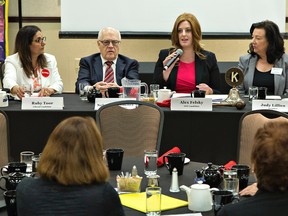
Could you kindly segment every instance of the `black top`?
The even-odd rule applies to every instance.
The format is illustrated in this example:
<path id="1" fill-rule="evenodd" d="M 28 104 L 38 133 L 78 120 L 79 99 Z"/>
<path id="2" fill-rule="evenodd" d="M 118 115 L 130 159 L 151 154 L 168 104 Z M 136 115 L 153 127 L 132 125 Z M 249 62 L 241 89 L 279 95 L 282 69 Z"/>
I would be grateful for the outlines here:
<path id="1" fill-rule="evenodd" d="M 274 76 L 275 75 L 271 74 L 271 70 L 266 72 L 261 72 L 255 68 L 255 71 L 253 81 L 253 86 L 262 87 L 267 87 L 267 94 L 270 95 L 274 95 Z"/>
<path id="2" fill-rule="evenodd" d="M 200 51 L 207 58 L 202 59 L 195 55 L 195 67 L 196 85 L 202 83 L 206 83 L 209 87 L 213 89 L 214 94 L 216 93 L 220 93 L 219 88 L 220 90 L 220 74 L 215 54 L 205 50 Z M 160 50 L 159 57 L 157 62 L 155 66 L 153 78 L 154 83 L 160 84 L 160 88 L 167 86 L 168 89 L 175 91 L 176 87 L 176 83 L 178 70 L 178 64 L 175 65 L 171 72 L 167 82 L 163 78 L 163 68 L 164 70 L 163 61 L 169 54 L 170 49 L 163 49 L 165 50 Z"/>
<path id="3" fill-rule="evenodd" d="M 27 177 L 22 180 L 17 187 L 17 204 L 18 216 L 30 216 L 35 215 L 39 216 L 48 215 L 50 216 L 55 215 L 67 216 L 65 215 L 82 216 L 123 216 L 124 214 L 120 200 L 118 195 L 114 188 L 109 183 L 85 185 L 64 186 L 52 181 L 47 180 L 40 178 L 33 178 Z"/>
<path id="4" fill-rule="evenodd" d="M 288 192 L 280 193 L 282 192 L 268 192 L 259 190 L 255 195 L 240 202 L 235 204 L 229 204 L 225 206 L 218 212 L 217 216 L 270 216 L 274 215 L 281 216 L 288 216 Z"/>

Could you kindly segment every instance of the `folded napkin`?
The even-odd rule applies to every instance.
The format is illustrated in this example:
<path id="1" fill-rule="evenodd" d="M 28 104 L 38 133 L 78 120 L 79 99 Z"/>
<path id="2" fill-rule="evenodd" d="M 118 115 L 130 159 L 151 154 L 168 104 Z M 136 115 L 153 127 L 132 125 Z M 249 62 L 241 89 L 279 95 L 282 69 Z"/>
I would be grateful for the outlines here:
<path id="1" fill-rule="evenodd" d="M 173 148 L 165 153 L 157 159 L 157 166 L 160 167 L 164 165 L 163 160 L 163 158 L 164 156 L 169 154 L 170 153 L 179 153 L 182 151 L 177 147 L 173 147 Z"/>
<path id="2" fill-rule="evenodd" d="M 140 193 L 121 194 L 119 195 L 122 205 L 126 206 L 130 208 L 135 209 L 144 213 L 146 213 L 146 193 L 144 192 Z M 188 202 L 186 201 L 175 198 L 162 194 L 161 197 L 161 211 L 163 211 L 177 208 L 181 207 L 189 205 L 188 204 Z"/>
<path id="3" fill-rule="evenodd" d="M 230 161 L 226 164 L 225 163 L 224 168 L 229 170 L 230 168 L 231 170 L 232 166 L 236 165 L 236 162 L 232 160 Z"/>
<path id="4" fill-rule="evenodd" d="M 161 102 L 156 102 L 157 105 L 161 107 L 166 107 L 170 108 L 171 104 L 171 99 L 166 99 L 168 100 L 165 100 Z"/>

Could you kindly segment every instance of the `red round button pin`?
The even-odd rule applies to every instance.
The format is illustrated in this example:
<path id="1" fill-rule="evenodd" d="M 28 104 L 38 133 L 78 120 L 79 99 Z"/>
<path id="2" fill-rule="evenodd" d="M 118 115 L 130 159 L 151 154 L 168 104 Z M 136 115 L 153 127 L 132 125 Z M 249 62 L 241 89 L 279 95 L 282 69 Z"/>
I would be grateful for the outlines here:
<path id="1" fill-rule="evenodd" d="M 45 69 L 42 69 L 41 73 L 43 77 L 47 78 L 50 74 L 49 70 L 44 68 Z"/>

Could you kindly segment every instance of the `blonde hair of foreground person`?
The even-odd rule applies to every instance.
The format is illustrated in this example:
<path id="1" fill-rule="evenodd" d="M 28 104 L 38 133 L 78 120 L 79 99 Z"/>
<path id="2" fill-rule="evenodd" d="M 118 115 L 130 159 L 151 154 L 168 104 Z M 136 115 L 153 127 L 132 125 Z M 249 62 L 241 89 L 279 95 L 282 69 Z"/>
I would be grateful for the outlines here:
<path id="1" fill-rule="evenodd" d="M 59 123 L 51 134 L 45 147 L 41 155 L 41 159 L 37 168 L 37 170 L 40 176 L 52 180 L 54 180 L 63 185 L 76 185 L 96 183 L 100 183 L 108 181 L 109 175 L 108 169 L 103 159 L 103 151 L 102 138 L 94 119 L 90 117 L 71 117 Z"/>

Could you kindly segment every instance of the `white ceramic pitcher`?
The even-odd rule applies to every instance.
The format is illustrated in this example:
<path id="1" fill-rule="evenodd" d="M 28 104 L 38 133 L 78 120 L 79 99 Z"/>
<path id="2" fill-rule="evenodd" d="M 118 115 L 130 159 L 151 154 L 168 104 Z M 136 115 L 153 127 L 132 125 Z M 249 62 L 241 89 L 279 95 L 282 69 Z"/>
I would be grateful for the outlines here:
<path id="1" fill-rule="evenodd" d="M 215 188 L 211 188 L 210 190 L 210 186 L 207 184 L 197 183 L 199 184 L 194 184 L 189 187 L 182 185 L 180 187 L 181 190 L 186 191 L 188 200 L 188 209 L 192 211 L 203 212 L 212 210 L 212 208 L 213 204 L 211 191 L 215 191 L 219 189 Z"/>

